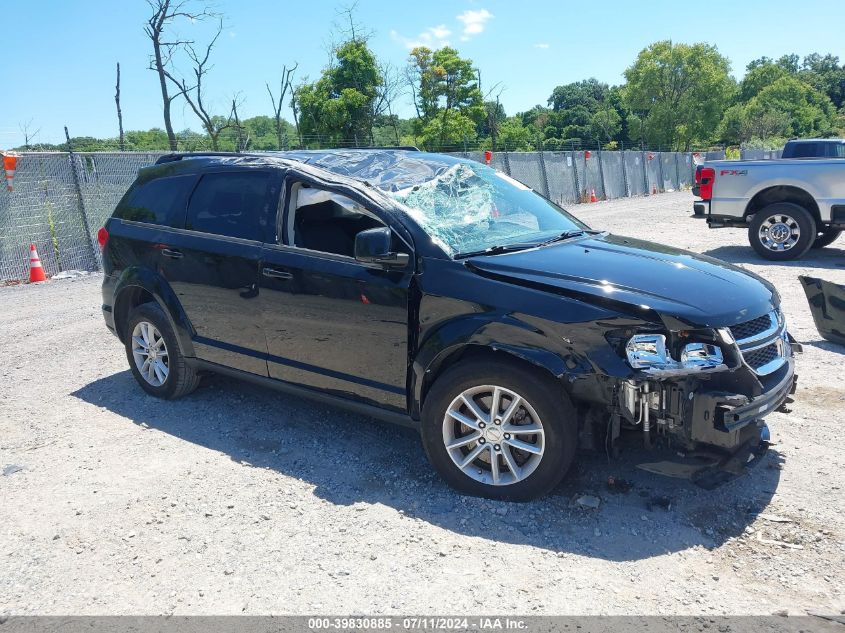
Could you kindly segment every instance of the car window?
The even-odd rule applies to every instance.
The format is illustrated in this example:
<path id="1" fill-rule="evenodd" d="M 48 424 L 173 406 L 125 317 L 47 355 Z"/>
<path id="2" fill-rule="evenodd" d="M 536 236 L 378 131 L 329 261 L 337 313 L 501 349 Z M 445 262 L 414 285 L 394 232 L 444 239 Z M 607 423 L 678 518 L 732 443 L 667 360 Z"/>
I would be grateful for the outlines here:
<path id="1" fill-rule="evenodd" d="M 831 144 L 832 149 L 831 156 L 838 158 L 845 158 L 845 144 L 841 143 Z"/>
<path id="2" fill-rule="evenodd" d="M 270 176 L 269 172 L 251 171 L 206 174 L 202 177 L 191 198 L 188 207 L 185 228 L 214 234 L 260 241 L 264 241 L 270 215 L 270 202 L 267 193 Z"/>
<path id="3" fill-rule="evenodd" d="M 384 192 L 407 207 L 412 218 L 451 255 L 518 243 L 538 243 L 567 231 L 586 229 L 586 225 L 521 183 L 484 165 L 469 162 L 454 164 L 428 181 L 397 191 Z"/>
<path id="4" fill-rule="evenodd" d="M 816 143 L 796 143 L 793 147 L 792 154 L 794 158 L 804 158 L 813 157 L 817 156 Z"/>
<path id="5" fill-rule="evenodd" d="M 134 185 L 128 192 L 115 211 L 114 216 L 126 220 L 176 227 L 181 227 L 185 214 L 185 210 L 189 195 L 196 181 L 196 175 L 180 176 L 161 178 Z"/>
<path id="6" fill-rule="evenodd" d="M 351 198 L 330 190 L 297 183 L 291 187 L 291 204 L 289 208 L 288 239 L 293 245 L 311 250 L 353 257 L 355 237 L 360 231 L 385 226 L 380 220 Z"/>

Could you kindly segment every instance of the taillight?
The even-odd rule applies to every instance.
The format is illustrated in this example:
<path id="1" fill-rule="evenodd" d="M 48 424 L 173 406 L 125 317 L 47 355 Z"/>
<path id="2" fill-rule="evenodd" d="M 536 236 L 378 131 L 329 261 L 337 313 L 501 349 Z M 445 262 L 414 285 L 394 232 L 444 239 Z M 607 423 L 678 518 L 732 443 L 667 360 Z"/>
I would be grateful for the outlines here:
<path id="1" fill-rule="evenodd" d="M 105 247 L 108 240 L 109 236 L 108 232 L 105 227 L 101 227 L 97 233 L 97 239 L 100 250 L 103 251 Z"/>
<path id="2" fill-rule="evenodd" d="M 699 166 L 696 170 L 695 179 L 698 186 L 698 195 L 704 200 L 709 201 L 712 197 L 712 191 L 715 178 L 715 169 L 711 167 Z"/>

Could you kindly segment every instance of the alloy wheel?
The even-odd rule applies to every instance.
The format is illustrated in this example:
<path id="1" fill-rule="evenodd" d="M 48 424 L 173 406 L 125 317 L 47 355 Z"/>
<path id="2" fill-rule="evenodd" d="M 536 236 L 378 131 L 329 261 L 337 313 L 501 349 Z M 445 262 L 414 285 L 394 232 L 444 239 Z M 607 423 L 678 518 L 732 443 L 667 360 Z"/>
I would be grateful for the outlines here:
<path id="1" fill-rule="evenodd" d="M 146 321 L 139 321 L 132 331 L 132 353 L 137 369 L 146 382 L 155 387 L 161 387 L 166 381 L 169 374 L 169 357 L 165 341 L 159 330 L 152 324 Z"/>
<path id="2" fill-rule="evenodd" d="M 790 250 L 796 245 L 801 236 L 801 229 L 797 222 L 793 217 L 783 214 L 776 214 L 768 217 L 760 226 L 758 234 L 761 244 L 767 249 L 776 252 L 781 252 Z"/>
<path id="3" fill-rule="evenodd" d="M 450 403 L 443 420 L 443 442 L 452 461 L 465 475 L 479 482 L 496 486 L 507 486 L 525 479 L 534 472 L 542 460 L 545 448 L 544 429 L 539 416 L 529 402 L 512 390 L 494 385 L 482 385 L 465 390 Z"/>

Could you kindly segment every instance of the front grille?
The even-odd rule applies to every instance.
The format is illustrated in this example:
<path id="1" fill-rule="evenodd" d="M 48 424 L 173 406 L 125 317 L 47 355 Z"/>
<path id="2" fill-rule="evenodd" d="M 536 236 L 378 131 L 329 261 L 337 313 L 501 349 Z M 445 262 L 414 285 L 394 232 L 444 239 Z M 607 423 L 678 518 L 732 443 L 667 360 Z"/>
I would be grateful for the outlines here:
<path id="1" fill-rule="evenodd" d="M 780 358 L 780 355 L 777 343 L 772 343 L 761 348 L 752 351 L 746 352 L 743 355 L 746 362 L 752 369 L 756 371 L 762 367 Z"/>
<path id="2" fill-rule="evenodd" d="M 735 340 L 740 341 L 759 335 L 769 329 L 773 326 L 772 317 L 772 313 L 735 325 L 730 328 L 732 334 Z"/>

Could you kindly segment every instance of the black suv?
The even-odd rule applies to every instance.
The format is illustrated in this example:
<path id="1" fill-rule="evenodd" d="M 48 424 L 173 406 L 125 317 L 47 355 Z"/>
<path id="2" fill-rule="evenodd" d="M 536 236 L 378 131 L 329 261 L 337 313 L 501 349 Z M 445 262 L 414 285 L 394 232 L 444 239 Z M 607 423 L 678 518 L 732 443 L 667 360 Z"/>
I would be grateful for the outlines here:
<path id="1" fill-rule="evenodd" d="M 715 451 L 739 464 L 767 435 L 761 418 L 782 405 L 794 388 L 793 347 L 775 289 L 764 280 L 723 262 L 655 244 L 597 232 L 518 182 L 486 166 L 467 160 L 409 150 L 336 150 L 247 155 L 168 155 L 140 173 L 98 236 L 104 260 L 103 308 L 106 324 L 123 341 L 131 370 L 144 391 L 166 399 L 191 393 L 203 372 L 213 371 L 343 405 L 360 412 L 419 428 L 430 462 L 449 483 L 464 492 L 496 498 L 527 499 L 549 492 L 565 475 L 578 448 L 615 449 L 623 432 L 640 433 L 643 443 Z"/>

